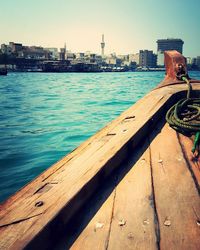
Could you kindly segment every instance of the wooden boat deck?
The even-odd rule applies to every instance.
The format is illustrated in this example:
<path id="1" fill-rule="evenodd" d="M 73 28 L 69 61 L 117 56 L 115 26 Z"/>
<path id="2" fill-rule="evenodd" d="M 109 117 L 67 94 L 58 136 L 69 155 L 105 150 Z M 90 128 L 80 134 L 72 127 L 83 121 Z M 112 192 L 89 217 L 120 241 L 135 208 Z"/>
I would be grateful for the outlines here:
<path id="1" fill-rule="evenodd" d="M 142 143 L 137 151 L 133 150 L 130 154 L 129 161 L 121 165 L 121 170 L 116 173 L 109 179 L 109 184 L 104 186 L 86 206 L 74 221 L 74 225 L 70 225 L 65 232 L 55 249 L 95 249 L 114 249 L 199 249 L 200 243 L 200 206 L 198 190 L 194 180 L 193 169 L 200 170 L 199 162 L 191 162 L 193 156 L 189 149 L 193 146 L 190 139 L 178 134 L 166 124 L 159 123 L 156 127 L 153 133 Z"/>
<path id="2" fill-rule="evenodd" d="M 178 74 L 183 72 L 187 75 L 185 60 L 177 51 L 166 52 L 167 75 L 163 83 L 143 98 L 100 131 L 43 173 L 0 205 L 0 249 L 96 249 L 199 249 L 200 243 L 200 203 L 199 199 L 200 185 L 200 156 L 196 157 L 191 153 L 192 139 L 178 134 L 166 124 L 164 120 L 166 112 L 177 100 L 186 96 L 187 87 L 185 83 L 177 80 Z M 191 80 L 193 97 L 200 97 L 200 81 Z"/>

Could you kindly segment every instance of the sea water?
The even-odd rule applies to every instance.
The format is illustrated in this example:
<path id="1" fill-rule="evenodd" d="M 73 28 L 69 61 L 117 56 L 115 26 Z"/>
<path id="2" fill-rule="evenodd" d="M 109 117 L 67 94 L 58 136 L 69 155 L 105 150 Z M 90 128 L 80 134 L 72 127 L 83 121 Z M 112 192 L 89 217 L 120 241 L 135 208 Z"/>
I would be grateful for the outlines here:
<path id="1" fill-rule="evenodd" d="M 4 200 L 65 155 L 70 152 L 88 138 L 99 130 L 142 97 L 157 85 L 164 78 L 164 72 L 126 72 L 122 73 L 10 73 L 6 76 L 0 76 L 0 201 Z M 191 72 L 191 76 L 200 79 L 200 72 Z"/>

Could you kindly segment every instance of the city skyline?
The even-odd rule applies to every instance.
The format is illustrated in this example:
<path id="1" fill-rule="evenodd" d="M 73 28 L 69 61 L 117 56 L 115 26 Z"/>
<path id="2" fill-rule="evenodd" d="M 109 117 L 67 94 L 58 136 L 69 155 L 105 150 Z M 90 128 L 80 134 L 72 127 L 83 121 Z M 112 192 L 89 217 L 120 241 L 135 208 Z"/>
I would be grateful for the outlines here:
<path id="1" fill-rule="evenodd" d="M 70 1 L 62 0 L 54 1 L 40 0 L 28 1 L 22 0 L 18 1 L 8 0 L 1 3 L 1 9 L 4 9 L 0 17 L 0 22 L 1 34 L 0 43 L 8 43 L 12 41 L 30 45 L 35 45 L 45 47 L 54 47 L 59 48 L 63 47 L 65 42 L 68 50 L 75 52 L 90 51 L 96 53 L 101 54 L 101 47 L 100 45 L 102 33 L 105 37 L 105 54 L 109 54 L 114 52 L 117 54 L 125 54 L 136 53 L 141 49 L 147 49 L 157 52 L 157 39 L 165 38 L 181 38 L 184 42 L 183 52 L 184 56 L 197 57 L 200 53 L 200 45 L 199 40 L 200 36 L 198 12 L 200 5 L 198 0 L 185 1 L 161 1 L 141 0 L 140 3 L 134 0 L 115 1 L 111 0 L 107 1 L 89 0 L 82 1 L 78 0 Z"/>

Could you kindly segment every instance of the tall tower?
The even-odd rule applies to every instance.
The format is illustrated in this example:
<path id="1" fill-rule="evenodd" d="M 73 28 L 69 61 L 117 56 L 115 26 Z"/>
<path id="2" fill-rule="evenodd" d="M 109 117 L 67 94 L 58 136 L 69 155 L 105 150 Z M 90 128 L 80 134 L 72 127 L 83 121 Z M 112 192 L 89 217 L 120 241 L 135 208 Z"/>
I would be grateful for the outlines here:
<path id="1" fill-rule="evenodd" d="M 104 56 L 104 49 L 105 45 L 104 38 L 104 33 L 102 36 L 101 49 L 101 54 L 103 58 Z"/>
<path id="2" fill-rule="evenodd" d="M 64 51 L 66 54 L 66 41 L 64 44 Z"/>
<path id="3" fill-rule="evenodd" d="M 64 58 L 66 61 L 67 57 L 66 48 L 66 43 L 65 41 L 64 48 Z"/>

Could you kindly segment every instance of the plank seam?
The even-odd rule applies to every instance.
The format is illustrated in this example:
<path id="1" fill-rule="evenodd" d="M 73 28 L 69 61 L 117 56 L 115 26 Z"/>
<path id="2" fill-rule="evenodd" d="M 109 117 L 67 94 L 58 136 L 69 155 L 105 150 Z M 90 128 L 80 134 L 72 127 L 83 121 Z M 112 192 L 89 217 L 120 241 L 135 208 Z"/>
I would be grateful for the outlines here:
<path id="1" fill-rule="evenodd" d="M 160 225 L 158 216 L 158 212 L 157 210 L 155 194 L 154 183 L 153 173 L 152 160 L 151 149 L 149 136 L 148 138 L 149 150 L 150 166 L 151 179 L 152 193 L 152 197 L 153 205 L 152 203 L 154 210 L 154 217 L 155 231 L 156 239 L 157 249 L 160 250 Z"/>
<path id="2" fill-rule="evenodd" d="M 28 218 L 23 218 L 9 223 L 0 225 L 0 228 L 6 227 L 11 225 L 19 223 L 30 219 L 38 216 L 43 214 L 43 212 L 36 214 L 32 216 L 26 217 Z"/>
<path id="3" fill-rule="evenodd" d="M 114 190 L 114 195 L 113 199 L 112 210 L 111 215 L 109 228 L 108 235 L 106 241 L 105 250 L 107 250 L 109 246 L 109 244 L 111 232 L 112 225 L 114 214 L 115 201 L 116 195 L 116 187 Z"/>

